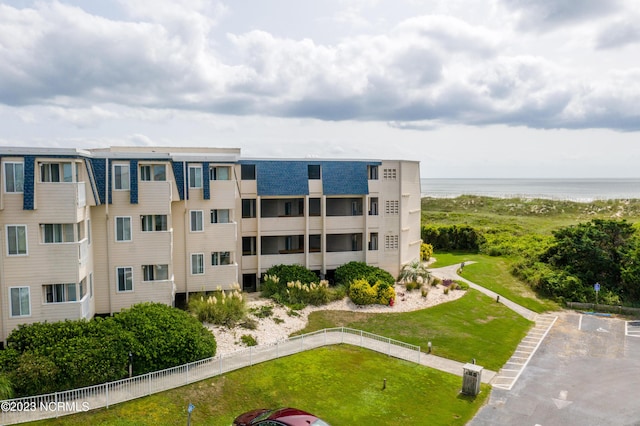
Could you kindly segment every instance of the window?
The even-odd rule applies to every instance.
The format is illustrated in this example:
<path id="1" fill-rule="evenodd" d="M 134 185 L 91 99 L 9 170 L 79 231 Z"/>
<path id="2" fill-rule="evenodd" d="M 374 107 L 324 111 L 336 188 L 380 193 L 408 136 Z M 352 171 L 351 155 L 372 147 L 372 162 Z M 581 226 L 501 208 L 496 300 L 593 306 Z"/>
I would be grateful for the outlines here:
<path id="1" fill-rule="evenodd" d="M 231 254 L 228 250 L 223 252 L 212 252 L 211 255 L 211 262 L 212 266 L 226 265 L 230 265 L 231 263 Z"/>
<path id="2" fill-rule="evenodd" d="M 51 284 L 43 286 L 44 299 L 45 303 L 54 303 L 73 302 L 79 300 L 77 297 L 77 291 L 75 283 L 66 283 L 64 284 Z"/>
<path id="3" fill-rule="evenodd" d="M 127 163 L 127 165 L 114 165 L 114 174 L 113 178 L 114 182 L 114 190 L 130 190 L 130 167 Z"/>
<path id="4" fill-rule="evenodd" d="M 16 193 L 23 192 L 24 186 L 24 167 L 23 163 L 5 163 L 5 191 L 9 193 Z"/>
<path id="5" fill-rule="evenodd" d="M 86 277 L 80 281 L 79 286 L 79 300 L 82 300 L 86 294 L 87 289 L 86 286 L 86 281 L 87 281 Z"/>
<path id="6" fill-rule="evenodd" d="M 242 254 L 246 256 L 251 255 L 256 255 L 257 252 L 256 247 L 256 237 L 242 237 Z"/>
<path id="7" fill-rule="evenodd" d="M 244 180 L 255 180 L 256 178 L 256 166 L 252 164 L 242 164 L 241 167 L 241 179 Z"/>
<path id="8" fill-rule="evenodd" d="M 73 224 L 42 224 L 43 243 L 58 243 L 75 242 Z"/>
<path id="9" fill-rule="evenodd" d="M 397 170 L 394 168 L 387 168 L 383 169 L 383 178 L 386 180 L 395 180 L 397 177 Z"/>
<path id="10" fill-rule="evenodd" d="M 190 211 L 190 228 L 192 232 L 199 232 L 203 231 L 203 211 L 199 210 L 194 210 Z"/>
<path id="11" fill-rule="evenodd" d="M 202 253 L 191 254 L 191 274 L 194 275 L 199 275 L 204 274 L 204 254 Z"/>
<path id="12" fill-rule="evenodd" d="M 369 250 L 373 251 L 378 250 L 378 233 L 370 233 L 369 240 Z"/>
<path id="13" fill-rule="evenodd" d="M 371 165 L 369 166 L 368 167 L 368 179 L 371 180 L 378 180 L 378 166 L 376 165 Z"/>
<path id="14" fill-rule="evenodd" d="M 309 236 L 309 252 L 320 252 L 321 250 L 321 235 L 319 234 L 312 234 L 310 235 Z"/>
<path id="15" fill-rule="evenodd" d="M 128 292 L 133 291 L 133 273 L 131 267 L 118 267 L 116 277 L 117 275 L 117 292 Z"/>
<path id="16" fill-rule="evenodd" d="M 142 265 L 143 275 L 143 281 L 153 281 L 168 280 L 168 267 L 167 263 L 162 265 Z"/>
<path id="17" fill-rule="evenodd" d="M 386 200 L 385 203 L 385 214 L 390 215 L 398 215 L 399 211 L 399 201 L 397 200 Z"/>
<path id="18" fill-rule="evenodd" d="M 215 209 L 210 211 L 211 216 L 210 221 L 211 219 L 211 223 L 229 223 L 230 221 L 230 216 L 229 209 Z"/>
<path id="19" fill-rule="evenodd" d="M 385 250 L 397 250 L 398 248 L 398 236 L 396 235 L 386 235 L 385 238 Z"/>
<path id="20" fill-rule="evenodd" d="M 7 235 L 8 255 L 27 255 L 27 230 L 26 225 L 7 225 Z"/>
<path id="21" fill-rule="evenodd" d="M 200 166 L 198 167 L 189 167 L 189 187 L 192 188 L 202 188 L 203 184 L 202 173 L 202 167 Z"/>
<path id="22" fill-rule="evenodd" d="M 369 215 L 376 216 L 378 215 L 378 197 L 373 197 L 369 199 Z"/>
<path id="23" fill-rule="evenodd" d="M 69 162 L 62 163 L 40 163 L 40 170 L 41 182 L 73 182 L 73 163 Z"/>
<path id="24" fill-rule="evenodd" d="M 242 218 L 255 218 L 256 216 L 256 200 L 254 199 L 242 199 Z"/>
<path id="25" fill-rule="evenodd" d="M 167 215 L 141 215 L 141 228 L 143 232 L 152 232 L 167 231 Z"/>
<path id="26" fill-rule="evenodd" d="M 230 180 L 231 173 L 230 172 L 230 167 L 226 166 L 216 166 L 210 168 L 209 173 L 210 180 Z"/>
<path id="27" fill-rule="evenodd" d="M 131 217 L 116 217 L 116 241 L 132 241 L 131 226 Z"/>
<path id="28" fill-rule="evenodd" d="M 140 165 L 140 181 L 166 181 L 166 170 L 164 164 L 156 164 L 152 165 Z"/>
<path id="29" fill-rule="evenodd" d="M 317 180 L 321 179 L 321 166 L 319 165 L 308 165 L 308 179 L 311 180 Z"/>
<path id="30" fill-rule="evenodd" d="M 319 198 L 309 198 L 309 216 L 315 216 L 313 217 L 321 216 L 321 199 Z"/>
<path id="31" fill-rule="evenodd" d="M 10 291 L 11 317 L 30 316 L 30 287 L 11 287 Z"/>

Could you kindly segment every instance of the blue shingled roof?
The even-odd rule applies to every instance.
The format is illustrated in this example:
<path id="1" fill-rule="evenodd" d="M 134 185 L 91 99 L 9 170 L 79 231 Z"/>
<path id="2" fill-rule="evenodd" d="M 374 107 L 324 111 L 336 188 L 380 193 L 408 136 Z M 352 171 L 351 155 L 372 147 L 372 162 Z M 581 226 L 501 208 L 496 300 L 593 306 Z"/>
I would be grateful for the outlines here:
<path id="1" fill-rule="evenodd" d="M 299 195 L 309 195 L 307 162 L 299 161 L 257 161 L 255 162 L 243 162 L 243 164 L 256 164 L 257 192 L 259 196 Z"/>
<path id="2" fill-rule="evenodd" d="M 296 196 L 309 194 L 308 181 L 308 165 L 320 165 L 323 185 L 323 193 L 327 195 L 361 195 L 368 194 L 368 165 L 381 165 L 381 162 L 363 161 L 311 161 L 241 160 L 240 164 L 254 164 L 256 168 L 257 190 L 259 196 Z"/>

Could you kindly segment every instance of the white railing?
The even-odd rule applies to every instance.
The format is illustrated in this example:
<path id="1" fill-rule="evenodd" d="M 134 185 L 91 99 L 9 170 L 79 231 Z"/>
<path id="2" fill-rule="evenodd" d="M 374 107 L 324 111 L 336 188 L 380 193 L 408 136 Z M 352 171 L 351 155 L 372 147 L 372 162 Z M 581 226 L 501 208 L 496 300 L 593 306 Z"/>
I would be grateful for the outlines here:
<path id="1" fill-rule="evenodd" d="M 1 425 L 6 425 L 62 416 L 104 407 L 108 408 L 112 405 L 149 395 L 213 377 L 232 371 L 267 361 L 328 345 L 341 344 L 349 344 L 366 348 L 405 360 L 420 363 L 421 355 L 420 347 L 362 331 L 342 327 L 322 330 L 286 339 L 272 344 L 256 346 L 171 368 L 109 383 L 49 394 L 13 399 L 0 402 L 2 409 Z"/>

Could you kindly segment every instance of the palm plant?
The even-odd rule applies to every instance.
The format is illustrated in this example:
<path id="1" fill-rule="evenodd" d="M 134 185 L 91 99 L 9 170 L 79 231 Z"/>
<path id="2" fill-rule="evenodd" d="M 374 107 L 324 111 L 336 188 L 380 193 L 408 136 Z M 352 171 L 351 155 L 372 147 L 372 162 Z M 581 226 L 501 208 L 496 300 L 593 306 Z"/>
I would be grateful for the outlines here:
<path id="1" fill-rule="evenodd" d="M 398 277 L 398 281 L 404 283 L 416 283 L 420 284 L 429 282 L 431 275 L 424 263 L 419 260 L 416 260 L 404 265 Z"/>

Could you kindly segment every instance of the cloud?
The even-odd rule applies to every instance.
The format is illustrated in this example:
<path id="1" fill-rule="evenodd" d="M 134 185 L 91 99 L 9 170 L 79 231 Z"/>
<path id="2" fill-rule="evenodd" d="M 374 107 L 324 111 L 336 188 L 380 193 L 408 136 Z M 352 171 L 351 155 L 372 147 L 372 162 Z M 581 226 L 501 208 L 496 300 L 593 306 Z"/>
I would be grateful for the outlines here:
<path id="1" fill-rule="evenodd" d="M 633 19 L 626 18 L 626 19 L 617 21 L 609 25 L 599 33 L 596 39 L 596 47 L 599 49 L 610 49 L 622 47 L 627 45 L 639 43 L 640 41 L 640 25 L 638 22 L 638 18 Z"/>
<path id="2" fill-rule="evenodd" d="M 620 6 L 619 0 L 528 0 L 501 0 L 501 3 L 509 10 L 517 15 L 517 19 L 521 28 L 534 31 L 552 29 L 569 23 L 573 23 L 602 17 L 618 10 Z"/>
<path id="3" fill-rule="evenodd" d="M 430 129 L 432 125 L 459 123 L 475 125 L 503 124 L 539 128 L 606 127 L 623 130 L 640 130 L 640 89 L 636 70 L 619 71 L 609 76 L 588 79 L 579 71 L 535 55 L 515 54 L 509 39 L 515 33 L 504 33 L 445 15 L 416 16 L 405 20 L 386 32 L 344 38 L 335 44 L 323 44 L 310 39 L 291 39 L 255 29 L 241 34 L 227 33 L 224 41 L 216 31 L 219 20 L 224 18 L 227 9 L 217 3 L 189 0 L 189 8 L 176 7 L 172 2 L 121 3 L 126 16 L 120 21 L 93 15 L 79 8 L 59 3 L 38 3 L 32 8 L 19 9 L 0 4 L 0 103 L 9 106 L 39 106 L 47 109 L 47 116 L 85 129 L 118 118 L 140 115 L 143 120 L 153 120 L 153 116 L 170 118 L 173 111 L 240 116 L 246 115 L 312 118 L 331 121 L 355 120 L 384 122 L 395 128 Z M 522 0 L 505 0 L 507 5 L 522 12 L 532 12 L 530 19 L 561 22 L 593 15 L 604 7 L 588 0 L 577 11 L 569 10 L 567 0 L 530 2 Z M 618 37 L 617 44 L 634 37 Z"/>

